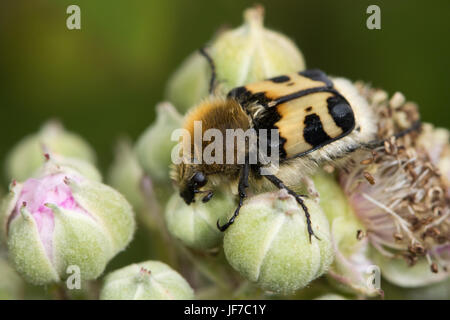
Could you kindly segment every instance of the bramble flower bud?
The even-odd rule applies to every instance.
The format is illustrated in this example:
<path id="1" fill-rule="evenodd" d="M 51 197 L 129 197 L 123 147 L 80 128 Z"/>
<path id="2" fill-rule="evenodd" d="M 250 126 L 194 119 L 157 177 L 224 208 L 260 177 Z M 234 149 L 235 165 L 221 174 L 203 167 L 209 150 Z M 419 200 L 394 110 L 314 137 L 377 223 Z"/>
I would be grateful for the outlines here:
<path id="1" fill-rule="evenodd" d="M 80 271 L 81 280 L 95 279 L 102 273 L 108 261 L 126 246 L 131 241 L 135 228 L 134 215 L 130 205 L 117 191 L 96 181 L 85 178 L 76 172 L 48 164 L 40 177 L 27 179 L 24 183 L 12 182 L 10 192 L 3 202 L 1 214 L 1 229 L 7 245 L 11 262 L 24 279 L 34 284 L 45 284 L 62 280 L 69 276 L 66 272 L 69 266 L 77 266 Z"/>
<path id="2" fill-rule="evenodd" d="M 120 141 L 118 144 L 115 155 L 115 160 L 109 171 L 108 180 L 109 184 L 124 195 L 137 211 L 144 206 L 145 201 L 141 186 L 142 180 L 144 173 L 138 161 L 135 153 L 128 141 Z"/>
<path id="3" fill-rule="evenodd" d="M 211 70 L 205 58 L 197 52 L 194 52 L 185 59 L 177 71 L 171 76 L 166 89 L 166 99 L 175 105 L 180 112 L 185 112 L 198 103 L 209 94 L 209 80 L 211 77 Z"/>
<path id="4" fill-rule="evenodd" d="M 260 5 L 253 8 L 247 9 L 244 13 L 244 24 L 236 29 L 221 32 L 205 49 L 214 61 L 220 93 L 225 94 L 232 88 L 249 83 L 284 74 L 305 70 L 305 64 L 302 54 L 294 43 L 283 34 L 265 28 L 263 24 L 264 10 Z M 198 53 L 194 53 L 186 59 L 179 70 L 172 76 L 167 88 L 167 98 L 180 110 L 186 111 L 207 96 L 211 77 L 211 69 L 205 58 Z"/>
<path id="5" fill-rule="evenodd" d="M 64 157 L 56 155 L 51 156 L 46 154 L 47 160 L 46 158 L 47 164 L 37 170 L 35 176 L 43 175 L 50 167 L 50 171 L 54 169 L 51 168 L 53 167 L 59 170 L 74 172 L 74 173 L 79 174 L 88 179 L 100 182 L 102 181 L 102 177 L 100 173 L 95 166 L 88 162 L 76 158 L 72 158 Z"/>
<path id="6" fill-rule="evenodd" d="M 314 237 L 310 238 L 307 230 L 306 219 L 303 211 L 294 198 L 283 189 L 277 192 L 260 194 L 249 199 L 241 209 L 239 216 L 226 232 L 224 239 L 224 249 L 226 257 L 230 264 L 246 278 L 256 283 L 265 290 L 286 294 L 291 293 L 303 287 L 324 273 L 333 261 L 333 253 L 328 222 L 320 207 L 313 201 L 306 198 L 305 202 L 311 215 L 312 227 L 319 240 Z"/>
<path id="7" fill-rule="evenodd" d="M 24 282 L 11 266 L 8 264 L 7 260 L 3 258 L 0 253 L 0 300 L 12 300 L 23 299 L 24 287 Z"/>
<path id="8" fill-rule="evenodd" d="M 95 165 L 96 158 L 95 153 L 91 148 L 82 138 L 75 134 L 67 131 L 58 122 L 50 121 L 45 124 L 38 133 L 26 137 L 15 146 L 10 152 L 6 160 L 6 175 L 9 180 L 15 179 L 18 181 L 23 181 L 34 175 L 39 168 L 45 163 L 45 154 L 49 154 L 53 158 L 72 158 L 85 161 Z"/>
<path id="9" fill-rule="evenodd" d="M 215 248 L 219 245 L 223 237 L 223 233 L 219 231 L 216 225 L 218 220 L 223 221 L 230 217 L 235 207 L 235 203 L 232 196 L 224 194 L 216 194 L 213 200 L 206 203 L 200 202 L 195 202 L 188 206 L 178 194 L 174 194 L 170 199 L 165 210 L 165 219 L 169 232 L 175 237 L 179 239 L 187 246 L 196 249 L 203 250 Z"/>
<path id="10" fill-rule="evenodd" d="M 346 298 L 340 295 L 332 293 L 328 294 L 325 294 L 316 298 L 315 300 L 347 300 Z"/>
<path id="11" fill-rule="evenodd" d="M 194 299 L 194 292 L 186 280 L 178 273 L 162 262 L 156 261 L 148 261 L 131 265 L 115 271 L 106 276 L 100 295 L 100 299 L 105 300 L 189 300 Z"/>
<path id="12" fill-rule="evenodd" d="M 143 133 L 137 142 L 135 150 L 140 164 L 146 173 L 155 181 L 170 183 L 169 171 L 170 171 L 169 167 L 172 162 L 171 159 L 171 154 L 172 148 L 176 145 L 177 141 L 172 141 L 171 137 L 174 130 L 181 127 L 182 117 L 171 104 L 166 102 L 157 105 L 157 113 L 155 122 Z"/>

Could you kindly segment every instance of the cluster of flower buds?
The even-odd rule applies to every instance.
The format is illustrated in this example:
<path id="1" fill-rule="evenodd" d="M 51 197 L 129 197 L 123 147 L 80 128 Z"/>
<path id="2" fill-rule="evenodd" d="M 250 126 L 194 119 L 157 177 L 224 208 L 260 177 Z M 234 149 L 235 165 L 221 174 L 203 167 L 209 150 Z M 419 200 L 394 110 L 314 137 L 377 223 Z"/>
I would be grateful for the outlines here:
<path id="1" fill-rule="evenodd" d="M 172 138 L 173 131 L 181 126 L 183 113 L 209 95 L 210 87 L 223 96 L 232 88 L 275 76 L 305 70 L 303 55 L 286 36 L 263 27 L 263 8 L 257 6 L 245 11 L 243 25 L 235 29 L 220 31 L 204 49 L 205 56 L 198 52 L 192 54 L 172 77 L 166 89 L 167 101 L 156 106 L 156 119 L 133 146 L 128 142 L 120 145 L 108 180 L 118 191 L 102 183 L 101 176 L 95 167 L 95 153 L 83 140 L 54 123 L 48 124 L 37 134 L 26 138 L 9 153 L 5 171 L 12 182 L 0 208 L 0 233 L 7 248 L 10 263 L 26 281 L 42 285 L 65 280 L 73 266 L 78 268 L 82 280 L 96 279 L 102 274 L 109 261 L 130 243 L 135 230 L 134 209 L 149 216 L 149 202 L 154 201 L 161 210 L 160 224 L 155 223 L 162 234 L 164 225 L 170 235 L 192 250 L 182 251 L 210 257 L 223 245 L 224 260 L 243 277 L 266 293 L 287 295 L 318 282 L 313 281 L 324 275 L 331 286 L 316 299 L 344 299 L 348 297 L 371 297 L 383 294 L 384 289 L 374 284 L 372 271 L 377 270 L 398 289 L 436 285 L 433 296 L 440 295 L 449 284 L 450 250 L 450 151 L 448 130 L 435 128 L 428 124 L 401 136 L 394 135 L 414 126 L 419 119 L 417 107 L 397 92 L 390 100 L 384 91 L 343 79 L 333 80 L 365 98 L 376 115 L 377 139 L 385 142 L 369 150 L 360 149 L 347 160 L 325 165 L 312 179 L 315 185 L 307 190 L 317 196 L 305 197 L 315 236 L 310 237 L 304 210 L 285 189 L 254 195 L 251 190 L 234 223 L 222 234 L 215 223 L 229 220 L 236 206 L 235 195 L 227 190 L 217 189 L 213 200 L 206 203 L 198 201 L 188 206 L 170 186 L 171 151 L 176 143 Z M 104 277 L 100 299 L 194 299 L 194 291 L 186 280 L 166 264 L 156 261 L 145 261 L 116 270 Z M 22 282 L 0 255 L 0 276 L 9 275 L 10 281 L 0 284 L 0 298 L 4 291 L 19 296 Z M 226 272 L 208 272 L 212 282 Z M 410 297 L 423 297 L 427 293 L 410 291 Z M 294 191 L 305 187 L 295 184 Z M 211 82 L 213 71 L 217 77 Z M 208 59 L 214 62 L 213 70 Z"/>
<path id="2" fill-rule="evenodd" d="M 248 279 L 267 291 L 287 294 L 305 286 L 326 271 L 333 259 L 328 223 L 320 207 L 312 201 L 307 200 L 307 204 L 312 217 L 313 228 L 321 240 L 313 238 L 310 243 L 304 213 L 294 198 L 283 191 L 263 194 L 248 199 L 241 209 L 239 217 L 226 232 L 223 244 L 227 260 L 233 267 Z M 244 11 L 244 24 L 236 29 L 221 31 L 204 49 L 214 63 L 215 83 L 211 83 L 212 70 L 206 58 L 199 53 L 192 54 L 172 77 L 167 88 L 167 97 L 179 110 L 186 111 L 207 96 L 210 85 L 215 85 L 216 94 L 226 94 L 231 88 L 282 74 L 294 73 L 305 69 L 305 62 L 300 51 L 292 41 L 280 33 L 268 29 L 263 26 L 263 9 L 259 6 Z M 190 248 L 206 250 L 219 246 L 223 237 L 216 225 L 217 220 L 226 221 L 234 211 L 235 203 L 231 194 L 225 192 L 207 203 L 195 203 L 187 206 L 177 194 L 172 196 L 166 207 L 166 223 L 170 233 Z M 148 138 L 143 144 L 143 146 L 150 146 Z"/>
<path id="3" fill-rule="evenodd" d="M 133 237 L 135 226 L 133 210 L 125 198 L 119 193 L 110 187 L 101 183 L 101 177 L 97 170 L 86 160 L 95 158 L 85 141 L 52 124 L 47 126 L 35 136 L 31 136 L 12 151 L 7 166 L 9 175 L 21 178 L 11 182 L 9 194 L 3 198 L 0 215 L 0 224 L 2 237 L 7 246 L 9 259 L 14 267 L 28 282 L 39 285 L 62 281 L 72 274 L 73 267 L 79 270 L 80 281 L 94 279 L 101 275 L 110 259 L 126 247 Z M 37 169 L 40 161 L 36 160 L 40 156 L 43 164 Z"/>
<path id="4" fill-rule="evenodd" d="M 287 294 L 305 286 L 323 273 L 344 292 L 364 296 L 383 295 L 382 289 L 369 283 L 372 268 L 376 265 L 384 277 L 391 280 L 390 270 L 398 270 L 398 258 L 406 259 L 411 278 L 417 277 L 421 265 L 429 265 L 426 276 L 421 275 L 422 282 L 412 279 L 407 280 L 420 286 L 447 278 L 448 242 L 448 209 L 450 170 L 448 131 L 432 129 L 426 124 L 420 136 L 413 131 L 398 139 L 388 139 L 397 133 L 412 127 L 419 119 L 416 106 L 397 92 L 390 100 L 384 91 L 372 88 L 362 83 L 353 84 L 344 79 L 348 89 L 361 95 L 375 112 L 379 139 L 389 141 L 374 150 L 362 150 L 355 152 L 350 161 L 336 162 L 336 168 L 326 164 L 325 171 L 335 170 L 333 175 L 321 171 L 313 177 L 315 187 L 320 195 L 320 207 L 313 201 L 307 201 L 313 221 L 320 234 L 321 241 L 314 240 L 309 244 L 301 209 L 292 197 L 283 193 L 265 193 L 247 199 L 234 224 L 226 231 L 223 244 L 226 257 L 231 266 L 245 277 L 265 290 Z M 214 71 L 201 53 L 192 54 L 172 77 L 167 88 L 167 97 L 178 110 L 185 112 L 208 96 L 208 89 L 214 84 L 215 94 L 225 95 L 231 88 L 275 76 L 304 70 L 305 64 L 302 54 L 291 41 L 281 34 L 267 29 L 263 26 L 263 12 L 261 7 L 253 7 L 244 13 L 244 24 L 236 29 L 220 31 L 204 50 L 214 62 Z M 224 221 L 231 213 L 230 195 L 226 193 L 218 200 L 220 209 L 209 203 L 187 206 L 174 194 L 166 206 L 166 223 L 170 233 L 191 248 L 207 250 L 219 245 L 222 237 L 214 229 L 214 220 Z M 156 135 L 141 142 L 142 151 Z M 402 286 L 406 281 L 394 280 L 390 281 Z M 211 83 L 212 70 L 216 76 L 215 83 Z M 434 144 L 422 142 L 432 139 Z"/>

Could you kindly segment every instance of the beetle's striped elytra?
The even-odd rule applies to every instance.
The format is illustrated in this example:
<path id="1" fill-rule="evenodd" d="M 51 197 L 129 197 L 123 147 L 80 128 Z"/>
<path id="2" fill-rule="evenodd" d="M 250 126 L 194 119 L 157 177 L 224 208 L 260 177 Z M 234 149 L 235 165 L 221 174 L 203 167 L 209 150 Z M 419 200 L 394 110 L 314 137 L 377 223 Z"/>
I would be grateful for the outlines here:
<path id="1" fill-rule="evenodd" d="M 321 70 L 310 70 L 302 72 L 273 78 L 264 81 L 233 89 L 228 95 L 229 98 L 238 101 L 247 113 L 252 114 L 252 106 L 259 105 L 264 107 L 258 114 L 253 116 L 253 124 L 255 128 L 274 128 L 278 129 L 282 143 L 280 147 L 280 156 L 282 160 L 298 157 L 320 148 L 351 133 L 355 126 L 355 117 L 352 108 L 347 100 L 334 88 L 331 80 Z"/>

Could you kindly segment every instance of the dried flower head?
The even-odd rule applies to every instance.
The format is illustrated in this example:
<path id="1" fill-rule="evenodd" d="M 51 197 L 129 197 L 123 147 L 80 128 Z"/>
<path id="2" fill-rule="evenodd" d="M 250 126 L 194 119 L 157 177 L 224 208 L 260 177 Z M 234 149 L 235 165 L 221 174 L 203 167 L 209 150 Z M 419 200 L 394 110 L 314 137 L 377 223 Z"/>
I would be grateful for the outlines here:
<path id="1" fill-rule="evenodd" d="M 428 261 L 431 272 L 446 271 L 450 262 L 450 218 L 449 199 L 446 183 L 438 168 L 445 150 L 449 148 L 448 140 L 436 139 L 436 135 L 442 135 L 442 131 L 432 129 L 427 124 L 422 131 L 412 131 L 402 137 L 394 138 L 394 134 L 413 126 L 419 118 L 416 106 L 410 102 L 406 102 L 404 96 L 397 92 L 390 100 L 384 91 L 372 89 L 359 83 L 359 89 L 379 115 L 378 139 L 386 139 L 385 143 L 371 152 L 361 153 L 361 160 L 348 170 L 342 172 L 340 178 L 341 183 L 356 214 L 366 227 L 369 241 L 379 252 L 388 257 L 403 257 L 412 267 L 419 259 L 424 258 Z M 436 141 L 440 141 L 437 146 Z"/>

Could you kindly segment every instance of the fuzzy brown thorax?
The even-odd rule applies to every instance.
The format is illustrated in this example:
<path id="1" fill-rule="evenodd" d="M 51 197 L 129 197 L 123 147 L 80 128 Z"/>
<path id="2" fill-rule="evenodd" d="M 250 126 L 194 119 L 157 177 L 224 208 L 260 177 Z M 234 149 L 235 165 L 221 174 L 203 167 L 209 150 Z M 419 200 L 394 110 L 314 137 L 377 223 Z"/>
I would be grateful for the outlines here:
<path id="1" fill-rule="evenodd" d="M 180 138 L 181 147 L 180 151 L 183 161 L 179 164 L 174 166 L 172 173 L 172 178 L 178 186 L 181 193 L 188 192 L 185 190 L 192 187 L 192 179 L 196 173 L 200 172 L 206 177 L 213 175 L 212 180 L 221 180 L 219 176 L 227 176 L 227 178 L 237 178 L 240 168 L 237 162 L 238 154 L 246 151 L 237 149 L 238 144 L 234 142 L 234 162 L 227 164 L 226 160 L 227 148 L 226 141 L 216 141 L 221 146 L 222 152 L 221 160 L 216 158 L 217 161 L 210 163 L 203 158 L 203 154 L 207 147 L 215 142 L 215 137 L 208 137 L 208 131 L 219 133 L 225 139 L 227 129 L 239 130 L 240 129 L 244 131 L 250 128 L 251 124 L 250 119 L 236 100 L 214 97 L 210 97 L 201 103 L 185 116 L 183 128 L 183 134 Z M 194 192 L 200 192 L 200 188 Z M 213 150 L 212 155 L 216 156 Z"/>

